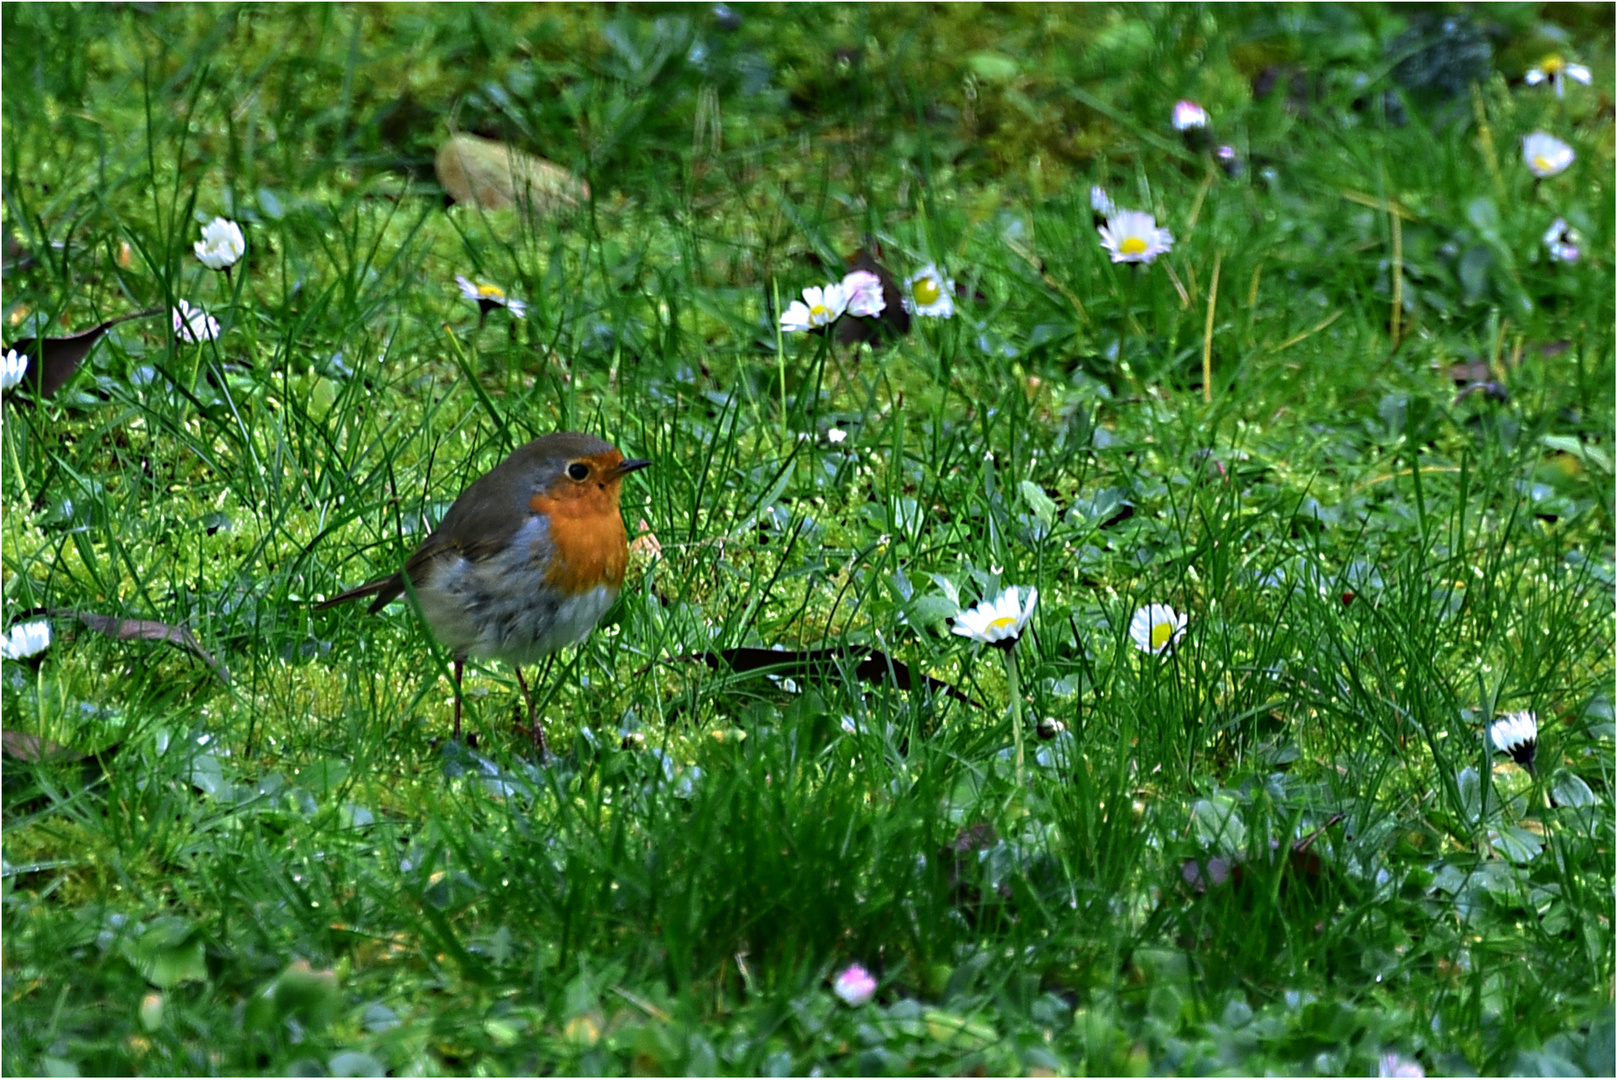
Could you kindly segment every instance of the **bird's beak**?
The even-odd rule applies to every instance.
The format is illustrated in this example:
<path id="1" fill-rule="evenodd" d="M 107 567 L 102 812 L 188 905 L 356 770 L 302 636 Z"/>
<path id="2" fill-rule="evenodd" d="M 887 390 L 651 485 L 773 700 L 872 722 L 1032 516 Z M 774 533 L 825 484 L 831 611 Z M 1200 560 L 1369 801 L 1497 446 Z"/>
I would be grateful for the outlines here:
<path id="1" fill-rule="evenodd" d="M 650 466 L 652 462 L 646 459 L 625 459 L 616 465 L 611 472 L 610 479 L 618 479 L 630 473 Z"/>

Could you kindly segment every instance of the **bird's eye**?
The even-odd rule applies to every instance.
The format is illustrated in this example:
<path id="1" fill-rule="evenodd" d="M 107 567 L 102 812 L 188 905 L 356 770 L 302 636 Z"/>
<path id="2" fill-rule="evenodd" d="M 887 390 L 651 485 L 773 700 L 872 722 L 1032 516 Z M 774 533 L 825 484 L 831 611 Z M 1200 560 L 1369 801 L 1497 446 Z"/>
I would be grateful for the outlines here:
<path id="1" fill-rule="evenodd" d="M 590 469 L 586 464 L 579 462 L 574 462 L 567 467 L 567 475 L 575 481 L 584 481 L 590 474 Z"/>

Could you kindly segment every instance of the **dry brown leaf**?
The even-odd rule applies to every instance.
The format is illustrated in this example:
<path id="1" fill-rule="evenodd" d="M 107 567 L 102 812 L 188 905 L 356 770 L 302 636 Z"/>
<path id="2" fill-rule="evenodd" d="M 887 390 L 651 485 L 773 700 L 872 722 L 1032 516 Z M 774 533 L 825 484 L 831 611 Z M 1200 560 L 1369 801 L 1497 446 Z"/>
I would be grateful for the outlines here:
<path id="1" fill-rule="evenodd" d="M 487 210 L 526 206 L 534 217 L 544 218 L 574 207 L 589 197 L 589 186 L 561 166 L 518 150 L 500 142 L 459 133 L 442 144 L 435 158 L 435 170 L 440 183 L 455 201 Z"/>
<path id="2" fill-rule="evenodd" d="M 185 625 L 169 624 L 157 620 L 125 619 L 93 613 L 63 609 L 50 609 L 47 613 L 53 617 L 74 618 L 93 631 L 118 640 L 148 640 L 168 643 L 192 654 L 205 663 L 227 685 L 230 681 L 229 673 L 196 639 Z"/>

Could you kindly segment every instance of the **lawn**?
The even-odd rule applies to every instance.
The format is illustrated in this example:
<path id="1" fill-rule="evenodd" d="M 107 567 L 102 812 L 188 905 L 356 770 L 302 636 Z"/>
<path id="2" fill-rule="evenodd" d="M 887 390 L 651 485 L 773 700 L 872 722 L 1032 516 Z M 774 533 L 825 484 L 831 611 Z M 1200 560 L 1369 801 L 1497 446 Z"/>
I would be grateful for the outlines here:
<path id="1" fill-rule="evenodd" d="M 3 1072 L 11 1074 L 1612 1074 L 1614 1070 L 1614 43 L 1612 6 L 249 6 L 5 4 L 3 8 L 4 341 L 34 365 L 2 400 Z M 315 611 L 318 601 L 397 569 L 464 487 L 522 443 L 553 430 L 587 430 L 654 465 L 624 480 L 622 515 L 635 547 L 623 593 L 586 642 L 529 671 L 555 756 L 533 754 L 510 667 L 473 663 L 464 680 L 468 741 L 451 741 L 451 660 L 408 603 Z M 487 207 L 434 164 L 451 136 L 488 138 L 555 164 L 514 207 Z M 888 275 L 882 316 L 798 331 L 791 303 L 859 268 Z M 994 647 L 966 633 L 1010 589 L 1019 635 Z M 467 299 L 456 277 L 497 287 L 506 304 Z"/>

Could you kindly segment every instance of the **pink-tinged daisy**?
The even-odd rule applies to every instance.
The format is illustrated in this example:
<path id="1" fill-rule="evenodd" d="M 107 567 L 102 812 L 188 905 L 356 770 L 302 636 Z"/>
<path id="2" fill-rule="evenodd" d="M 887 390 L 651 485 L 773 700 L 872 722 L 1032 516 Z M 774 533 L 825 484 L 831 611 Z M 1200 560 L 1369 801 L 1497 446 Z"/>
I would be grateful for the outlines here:
<path id="1" fill-rule="evenodd" d="M 846 311 L 849 315 L 864 317 L 877 317 L 885 310 L 886 304 L 880 278 L 874 273 L 864 270 L 855 270 L 846 275 L 840 285 L 847 299 Z"/>
<path id="2" fill-rule="evenodd" d="M 1174 128 L 1179 131 L 1184 131 L 1203 128 L 1207 126 L 1208 118 L 1206 111 L 1198 104 L 1187 99 L 1182 99 L 1174 105 L 1172 121 Z"/>
<path id="3" fill-rule="evenodd" d="M 781 318 L 781 329 L 786 332 L 804 332 L 825 327 L 836 321 L 848 309 L 848 298 L 841 283 L 834 283 L 821 287 L 811 286 L 803 290 L 802 299 L 793 301 Z"/>
<path id="4" fill-rule="evenodd" d="M 1580 253 L 1577 235 L 1562 218 L 1557 218 L 1544 235 L 1543 240 L 1548 249 L 1552 261 L 1572 263 L 1579 259 Z"/>
<path id="5" fill-rule="evenodd" d="M 1405 1057 L 1397 1052 L 1387 1052 L 1380 1058 L 1378 1077 L 1383 1078 L 1399 1078 L 1403 1080 L 1407 1078 L 1425 1078 L 1425 1072 L 1418 1059 Z"/>
<path id="6" fill-rule="evenodd" d="M 181 340 L 193 344 L 216 339 L 220 331 L 218 322 L 203 309 L 192 307 L 186 300 L 180 300 L 177 307 L 171 310 L 174 332 Z"/>
<path id="7" fill-rule="evenodd" d="M 1169 230 L 1157 228 L 1153 214 L 1138 211 L 1118 210 L 1098 231 L 1103 247 L 1111 253 L 1113 262 L 1150 263 L 1173 247 L 1174 240 Z"/>
<path id="8" fill-rule="evenodd" d="M 875 978 L 860 964 L 855 963 L 844 969 L 836 978 L 833 985 L 833 993 L 848 1006 L 857 1008 L 869 1002 L 874 996 L 877 986 Z"/>

